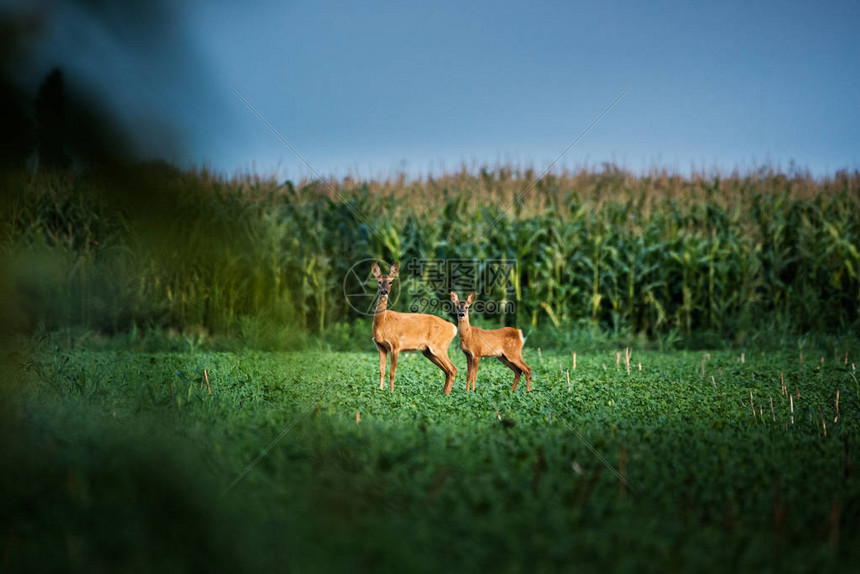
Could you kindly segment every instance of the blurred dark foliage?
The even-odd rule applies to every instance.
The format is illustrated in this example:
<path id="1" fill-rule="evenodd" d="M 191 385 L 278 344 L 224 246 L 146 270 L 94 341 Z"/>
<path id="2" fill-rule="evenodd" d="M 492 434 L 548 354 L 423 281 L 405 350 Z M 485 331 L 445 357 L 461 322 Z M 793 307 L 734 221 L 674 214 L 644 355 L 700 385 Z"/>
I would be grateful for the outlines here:
<path id="1" fill-rule="evenodd" d="M 37 46 L 44 52 L 51 53 L 51 38 L 47 36 L 48 23 L 71 11 L 76 11 L 108 28 L 120 22 L 129 34 L 126 41 L 141 51 L 146 51 L 146 44 L 156 42 L 157 28 L 150 28 L 165 11 L 161 2 L 138 2 L 120 3 L 66 0 L 32 6 L 23 2 L 0 13 L 0 109 L 4 128 L 0 134 L 0 144 L 3 150 L 0 166 L 5 169 L 22 167 L 36 154 L 39 167 L 64 169 L 76 164 L 80 167 L 99 169 L 134 160 L 130 153 L 130 138 L 119 129 L 117 122 L 106 113 L 104 103 L 89 86 L 67 80 L 62 70 L 65 55 L 58 51 L 55 62 L 44 73 L 44 79 L 36 94 L 30 93 L 24 80 L 32 71 Z M 149 33 L 153 33 L 148 42 L 144 40 Z"/>
<path id="2" fill-rule="evenodd" d="M 141 236 L 157 236 L 159 223 L 171 207 L 170 198 L 175 189 L 176 170 L 159 161 L 144 161 L 135 145 L 135 128 L 146 129 L 146 120 L 135 126 L 125 125 L 112 115 L 107 95 L 83 78 L 70 76 L 64 65 L 69 56 L 53 45 L 50 29 L 67 24 L 62 19 L 72 15 L 106 34 L 130 67 L 169 68 L 175 59 L 189 57 L 181 52 L 186 45 L 176 33 L 170 3 L 158 1 L 111 2 L 106 0 L 61 0 L 56 2 L 34 4 L 23 2 L 0 10 L 0 170 L 0 205 L 7 209 L 25 194 L 26 181 L 36 172 L 75 182 L 87 182 L 86 186 L 94 195 L 93 200 L 112 207 L 134 221 Z M 0 336 L 32 325 L 27 320 L 21 321 L 20 295 L 9 281 L 0 280 Z M 0 272 L 8 268 L 7 251 L 0 255 Z M 35 75 L 43 78 L 37 88 L 27 84 Z M 37 65 L 47 65 L 44 71 L 32 69 Z"/>
<path id="3" fill-rule="evenodd" d="M 0 16 L 0 123 L 3 127 L 0 131 L 0 166 L 18 168 L 23 167 L 32 153 L 34 144 L 33 121 L 28 111 L 29 103 L 27 95 L 18 85 L 17 64 L 22 58 L 22 45 L 26 37 L 33 33 L 34 22 L 27 18 L 17 18 L 7 14 Z"/>
<path id="4" fill-rule="evenodd" d="M 8 248 L 0 252 L 0 458 L 9 465 L 0 490 L 0 569 L 6 572 L 59 570 L 124 571 L 236 570 L 226 534 L 214 524 L 211 502 L 200 495 L 199 480 L 182 457 L 166 455 L 166 439 L 143 441 L 133 438 L 133 431 L 92 424 L 92 412 L 56 433 L 75 412 L 74 406 L 52 408 L 24 397 L 28 351 L 26 339 L 35 327 L 27 310 L 36 291 L 52 288 L 53 263 L 34 257 L 25 262 L 31 268 L 30 282 L 13 279 Z M 157 220 L 170 188 L 153 182 L 172 173 L 161 165 L 142 164 L 134 149 L 134 136 L 109 113 L 105 94 L 65 71 L 66 55 L 53 45 L 49 30 L 68 24 L 61 20 L 70 13 L 108 32 L 127 58 L 156 58 L 148 63 L 156 68 L 162 64 L 165 30 L 172 30 L 167 1 L 60 0 L 52 2 L 23 2 L 0 8 L 0 210 L 20 208 L 28 180 L 36 175 L 72 183 L 84 179 L 104 184 L 91 186 L 100 199 L 135 217 L 142 230 Z M 36 90 L 26 82 L 35 77 L 43 78 Z"/>
<path id="5" fill-rule="evenodd" d="M 49 73 L 40 87 L 35 101 L 37 154 L 40 167 L 51 169 L 67 169 L 71 167 L 71 159 L 65 150 L 67 145 L 68 135 L 66 125 L 66 100 L 62 70 L 55 68 Z"/>

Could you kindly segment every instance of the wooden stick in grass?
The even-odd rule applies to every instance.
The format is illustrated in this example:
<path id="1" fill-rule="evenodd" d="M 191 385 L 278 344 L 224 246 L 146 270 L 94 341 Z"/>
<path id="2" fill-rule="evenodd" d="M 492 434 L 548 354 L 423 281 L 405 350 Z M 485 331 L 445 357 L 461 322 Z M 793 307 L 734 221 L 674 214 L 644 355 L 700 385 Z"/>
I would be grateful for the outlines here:
<path id="1" fill-rule="evenodd" d="M 823 432 L 825 437 L 827 436 L 826 424 L 825 419 L 823 415 L 823 411 L 820 406 L 818 408 L 820 416 L 820 420 L 822 425 Z"/>
<path id="2" fill-rule="evenodd" d="M 772 395 L 770 398 L 769 396 L 770 402 L 770 408 L 772 415 L 772 419 L 774 423 L 775 421 L 775 414 L 773 406 Z"/>
<path id="3" fill-rule="evenodd" d="M 712 384 L 713 385 L 715 390 L 717 389 L 714 376 L 713 375 L 711 376 Z"/>
<path id="4" fill-rule="evenodd" d="M 625 357 L 626 369 L 628 376 L 630 373 L 630 358 L 631 360 L 632 353 L 629 348 L 625 348 Z"/>
<path id="5" fill-rule="evenodd" d="M 616 367 L 618 368 L 620 365 L 620 358 L 621 354 L 620 352 L 616 352 Z"/>
<path id="6" fill-rule="evenodd" d="M 567 382 L 568 392 L 572 391 L 571 390 L 570 375 L 570 370 L 566 371 L 567 378 Z"/>
<path id="7" fill-rule="evenodd" d="M 577 358 L 577 354 L 574 350 L 573 355 L 572 366 L 572 370 L 576 371 Z"/>
<path id="8" fill-rule="evenodd" d="M 638 369 L 641 373 L 642 369 L 642 365 L 640 361 L 638 364 Z"/>
<path id="9" fill-rule="evenodd" d="M 783 372 L 780 372 L 781 384 L 781 388 L 783 396 L 787 395 L 786 385 L 785 385 Z"/>
<path id="10" fill-rule="evenodd" d="M 755 418 L 755 412 L 753 400 L 753 395 L 751 391 L 750 392 L 750 401 L 752 413 Z"/>
<path id="11" fill-rule="evenodd" d="M 837 389 L 836 394 L 835 408 L 835 412 L 834 423 L 836 423 L 839 415 L 839 389 Z"/>
<path id="12" fill-rule="evenodd" d="M 359 425 L 360 423 L 360 411 L 357 411 L 356 414 L 355 419 L 356 425 Z"/>
<path id="13" fill-rule="evenodd" d="M 794 413 L 793 400 L 793 396 L 789 394 L 790 402 L 791 423 L 794 424 Z"/>
<path id="14" fill-rule="evenodd" d="M 206 369 L 204 369 L 203 372 L 208 394 L 211 395 L 211 388 L 209 382 L 208 374 Z"/>

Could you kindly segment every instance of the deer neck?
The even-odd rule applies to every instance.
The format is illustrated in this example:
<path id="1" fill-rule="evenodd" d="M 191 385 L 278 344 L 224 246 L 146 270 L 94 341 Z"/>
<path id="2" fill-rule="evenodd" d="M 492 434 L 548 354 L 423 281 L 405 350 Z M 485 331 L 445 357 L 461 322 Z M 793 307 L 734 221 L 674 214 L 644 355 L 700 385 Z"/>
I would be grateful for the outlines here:
<path id="1" fill-rule="evenodd" d="M 376 309 L 374 313 L 373 326 L 374 336 L 378 330 L 381 326 L 383 322 L 385 313 L 387 309 L 388 299 L 388 295 L 379 296 Z"/>
<path id="2" fill-rule="evenodd" d="M 471 332 L 471 328 L 468 315 L 465 316 L 465 317 L 458 319 L 458 330 L 461 338 L 468 338 Z"/>

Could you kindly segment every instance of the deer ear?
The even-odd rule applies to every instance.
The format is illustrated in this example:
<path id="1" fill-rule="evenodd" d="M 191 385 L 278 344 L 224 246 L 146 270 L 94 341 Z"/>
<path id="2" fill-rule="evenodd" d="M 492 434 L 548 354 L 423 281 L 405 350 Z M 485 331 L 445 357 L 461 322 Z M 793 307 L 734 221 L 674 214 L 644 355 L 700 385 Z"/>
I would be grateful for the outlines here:
<path id="1" fill-rule="evenodd" d="M 391 267 L 388 274 L 390 279 L 394 279 L 398 275 L 399 269 L 399 263 L 395 262 Z"/>
<path id="2" fill-rule="evenodd" d="M 451 301 L 456 304 L 459 303 L 459 298 L 457 294 L 453 291 L 451 291 L 450 296 Z"/>
<path id="3" fill-rule="evenodd" d="M 468 296 L 466 301 L 467 305 L 471 305 L 473 302 L 475 298 L 476 294 L 473 292 Z"/>
<path id="4" fill-rule="evenodd" d="M 381 271 L 377 263 L 375 261 L 372 265 L 371 272 L 376 279 L 380 279 L 381 275 Z"/>

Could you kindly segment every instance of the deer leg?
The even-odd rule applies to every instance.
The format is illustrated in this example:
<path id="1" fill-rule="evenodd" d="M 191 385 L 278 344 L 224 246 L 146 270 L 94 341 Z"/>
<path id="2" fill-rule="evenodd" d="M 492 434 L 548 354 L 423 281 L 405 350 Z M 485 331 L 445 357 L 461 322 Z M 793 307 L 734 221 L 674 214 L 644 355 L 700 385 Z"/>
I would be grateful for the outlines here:
<path id="1" fill-rule="evenodd" d="M 531 380 L 531 370 L 529 366 L 525 363 L 521 356 L 510 359 L 513 364 L 522 372 L 525 373 L 527 382 L 527 392 L 530 392 Z"/>
<path id="2" fill-rule="evenodd" d="M 481 357 L 478 355 L 473 355 L 473 364 L 471 376 L 471 390 L 474 391 L 476 390 L 476 382 L 479 364 Z"/>
<path id="3" fill-rule="evenodd" d="M 511 389 L 512 392 L 516 390 L 521 374 L 521 369 L 508 358 L 503 355 L 499 356 L 499 360 L 505 364 L 509 368 L 514 372 L 515 376 L 512 388 Z"/>
<path id="4" fill-rule="evenodd" d="M 443 362 L 440 357 L 436 355 L 428 348 L 422 352 L 426 358 L 438 367 L 443 370 L 446 376 L 446 383 L 443 391 L 446 395 L 451 392 L 448 388 L 448 379 L 449 377 L 448 370 Z"/>
<path id="5" fill-rule="evenodd" d="M 395 377 L 397 362 L 399 351 L 395 349 L 392 349 L 391 354 L 390 382 L 390 391 L 393 392 L 393 385 Z"/>
<path id="6" fill-rule="evenodd" d="M 447 354 L 447 349 L 443 349 L 440 353 L 436 353 L 429 347 L 423 351 L 424 355 L 446 373 L 446 380 L 445 385 L 443 390 L 444 394 L 450 394 L 452 390 L 457 371 Z"/>
<path id="7" fill-rule="evenodd" d="M 379 353 L 380 357 L 380 390 L 384 390 L 384 379 L 386 367 L 387 358 L 387 354 L 382 346 L 378 346 Z"/>
<path id="8" fill-rule="evenodd" d="M 472 359 L 470 355 L 464 353 L 467 363 L 467 371 L 466 375 L 467 379 L 467 392 L 469 391 L 472 374 L 473 367 L 472 363 Z"/>
<path id="9" fill-rule="evenodd" d="M 447 348 L 443 348 L 440 354 L 440 358 L 442 359 L 446 375 L 446 382 L 447 394 L 450 394 L 457 374 L 457 369 L 447 354 Z"/>

